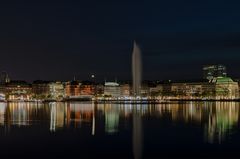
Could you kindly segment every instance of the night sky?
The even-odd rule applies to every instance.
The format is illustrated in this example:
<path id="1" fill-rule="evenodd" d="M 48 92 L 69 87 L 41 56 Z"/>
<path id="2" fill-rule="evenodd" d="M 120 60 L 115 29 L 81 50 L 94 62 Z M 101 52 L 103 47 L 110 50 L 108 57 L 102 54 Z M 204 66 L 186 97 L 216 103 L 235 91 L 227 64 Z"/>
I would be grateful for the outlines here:
<path id="1" fill-rule="evenodd" d="M 90 74 L 95 74 L 97 80 L 101 81 L 118 79 L 121 80 L 131 79 L 131 57 L 133 40 L 136 40 L 141 47 L 143 52 L 143 78 L 147 80 L 184 79 L 191 79 L 202 78 L 202 65 L 219 63 L 227 66 L 229 76 L 233 77 L 240 78 L 240 8 L 240 1 L 204 0 L 199 1 L 195 0 L 175 0 L 155 1 L 147 0 L 139 1 L 121 0 L 117 1 L 95 0 L 96 1 L 87 0 L 45 1 L 18 1 L 10 1 L 0 2 L 0 52 L 1 57 L 0 70 L 7 71 L 12 79 L 24 79 L 30 81 L 37 79 L 48 80 L 71 80 L 75 75 L 77 79 L 86 80 L 90 79 Z"/>

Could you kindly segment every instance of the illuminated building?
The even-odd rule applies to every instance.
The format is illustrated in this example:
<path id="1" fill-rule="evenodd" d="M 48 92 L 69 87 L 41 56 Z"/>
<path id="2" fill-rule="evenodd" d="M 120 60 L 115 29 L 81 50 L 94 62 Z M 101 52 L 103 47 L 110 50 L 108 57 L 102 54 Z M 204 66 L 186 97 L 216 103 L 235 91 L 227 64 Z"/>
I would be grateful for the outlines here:
<path id="1" fill-rule="evenodd" d="M 167 83 L 162 84 L 162 88 L 161 88 L 163 92 L 162 93 L 163 96 L 175 99 L 194 99 L 211 98 L 211 99 L 215 96 L 214 91 L 215 91 L 215 87 L 214 83 L 211 83 L 207 80 L 191 80 L 187 81 L 170 81 Z"/>
<path id="2" fill-rule="evenodd" d="M 80 94 L 83 96 L 91 96 L 95 95 L 95 85 L 91 82 L 87 81 L 83 81 L 82 83 L 81 81 L 80 90 Z"/>
<path id="3" fill-rule="evenodd" d="M 32 91 L 35 99 L 43 99 L 47 98 L 50 93 L 49 86 L 48 84 L 50 83 L 48 81 L 44 81 L 38 80 L 39 81 L 34 81 L 32 84 Z"/>
<path id="4" fill-rule="evenodd" d="M 216 99 L 235 99 L 239 98 L 239 89 L 238 82 L 234 82 L 230 77 L 217 77 L 212 80 L 213 83 L 215 83 L 215 89 L 216 95 Z"/>
<path id="5" fill-rule="evenodd" d="M 144 97 L 152 95 L 151 94 L 151 93 L 155 94 L 153 93 L 155 91 L 158 91 L 156 90 L 160 87 L 159 86 L 157 87 L 156 83 L 151 81 L 143 81 L 141 88 L 141 96 L 146 96 Z M 151 91 L 153 91 L 152 93 Z"/>
<path id="6" fill-rule="evenodd" d="M 49 83 L 49 97 L 50 99 L 59 100 L 63 99 L 65 97 L 65 93 L 64 86 L 61 82 L 53 82 Z"/>
<path id="7" fill-rule="evenodd" d="M 215 77 L 225 77 L 227 76 L 226 67 L 223 65 L 206 65 L 208 66 L 204 66 L 203 69 L 203 78 L 206 79 L 211 80 Z"/>
<path id="8" fill-rule="evenodd" d="M 77 81 L 70 81 L 72 82 L 67 82 L 65 86 L 65 89 L 66 97 L 70 98 L 73 97 L 79 97 L 81 94 L 80 83 Z"/>
<path id="9" fill-rule="evenodd" d="M 8 100 L 13 101 L 19 101 L 17 100 L 27 101 L 32 99 L 32 90 L 31 85 L 24 81 L 12 81 L 8 83 L 7 82 L 5 89 L 6 96 Z"/>
<path id="10" fill-rule="evenodd" d="M 102 84 L 97 84 L 96 87 L 95 94 L 98 96 L 102 96 L 104 93 L 104 85 Z"/>
<path id="11" fill-rule="evenodd" d="M 128 84 L 121 84 L 120 87 L 121 92 L 121 96 L 124 97 L 130 96 L 130 85 Z"/>
<path id="12" fill-rule="evenodd" d="M 119 84 L 115 82 L 105 82 L 104 89 L 104 95 L 115 98 L 120 97 L 121 93 L 121 90 Z"/>
<path id="13" fill-rule="evenodd" d="M 162 85 L 162 92 L 161 93 L 163 97 L 169 97 L 173 95 L 171 90 L 171 86 L 172 84 L 171 80 L 167 80 L 169 81 L 164 81 L 159 84 L 161 87 Z"/>
<path id="14" fill-rule="evenodd" d="M 148 84 L 149 83 L 142 83 L 140 91 L 141 96 L 144 96 L 145 97 L 149 95 L 150 93 L 150 88 Z"/>
<path id="15" fill-rule="evenodd" d="M 211 96 L 213 94 L 209 94 L 214 91 L 214 85 L 210 83 L 207 81 L 203 81 L 199 82 L 195 81 L 189 81 L 187 82 L 183 82 L 173 83 L 172 86 L 172 90 L 175 94 L 177 96 L 183 98 L 198 98 Z M 210 93 L 207 93 L 208 92 Z"/>
<path id="16" fill-rule="evenodd" d="M 159 84 L 162 85 L 162 93 L 161 91 L 162 96 L 166 98 L 177 99 L 184 99 L 188 100 L 193 99 L 218 99 L 216 100 L 223 99 L 237 99 L 239 96 L 239 88 L 238 83 L 233 81 L 230 77 L 215 77 L 210 81 L 206 80 L 208 79 L 203 80 L 199 80 L 195 81 L 196 80 L 180 81 L 168 81 L 170 82 Z"/>
<path id="17" fill-rule="evenodd" d="M 150 96 L 155 97 L 153 96 L 158 96 L 162 95 L 163 90 L 163 86 L 159 84 L 158 83 L 155 87 L 151 87 L 149 88 L 150 90 Z"/>

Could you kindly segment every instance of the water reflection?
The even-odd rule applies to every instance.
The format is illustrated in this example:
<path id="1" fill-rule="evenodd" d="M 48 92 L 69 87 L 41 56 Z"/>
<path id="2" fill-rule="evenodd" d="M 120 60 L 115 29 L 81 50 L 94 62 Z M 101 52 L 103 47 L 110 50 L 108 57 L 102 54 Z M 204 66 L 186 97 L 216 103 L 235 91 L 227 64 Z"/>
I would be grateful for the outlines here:
<path id="1" fill-rule="evenodd" d="M 66 117 L 65 112 L 65 106 L 62 104 L 58 104 L 57 106 L 57 103 L 53 102 L 55 103 L 49 103 L 51 115 L 50 120 L 50 131 L 55 132 L 57 128 L 60 128 L 64 126 L 65 124 L 65 115 Z"/>
<path id="2" fill-rule="evenodd" d="M 239 103 L 237 102 L 204 102 L 196 103 L 190 102 L 192 103 L 184 104 L 176 104 L 158 105 L 157 108 L 160 113 L 160 116 L 164 116 L 164 114 L 171 114 L 171 118 L 173 122 L 182 121 L 186 123 L 193 123 L 201 125 L 204 125 L 203 129 L 204 129 L 205 136 L 204 136 L 206 141 L 210 143 L 214 143 L 216 142 L 221 143 L 225 138 L 228 134 L 230 134 L 235 125 L 236 126 L 237 126 L 239 118 Z"/>
<path id="3" fill-rule="evenodd" d="M 6 107 L 5 108 L 5 113 L 4 111 L 5 117 L 5 124 L 15 126 L 21 127 L 22 126 L 27 126 L 38 123 L 44 120 L 48 120 L 49 118 L 49 110 L 47 107 L 43 107 L 43 105 L 42 104 L 34 103 L 23 103 L 25 102 L 18 103 L 12 102 L 14 103 L 8 103 L 7 106 L 4 102 L 3 106 L 1 104 L 0 107 Z M 2 109 L 4 108 L 0 108 Z"/>
<path id="4" fill-rule="evenodd" d="M 135 159 L 139 159 L 142 158 L 142 157 L 143 137 L 142 123 L 141 114 L 141 108 L 145 108 L 140 105 L 136 105 L 134 106 L 133 107 L 133 154 Z"/>
<path id="5" fill-rule="evenodd" d="M 209 142 L 213 143 L 216 141 L 218 141 L 220 143 L 224 140 L 226 136 L 230 133 L 234 127 L 235 126 L 237 126 L 239 118 L 239 103 L 216 103 L 216 105 L 214 105 L 208 109 L 209 113 L 208 118 L 208 123 L 205 123 L 205 130 L 206 138 Z"/>
<path id="6" fill-rule="evenodd" d="M 66 127 L 80 128 L 82 124 L 87 123 L 91 123 L 95 120 L 93 120 L 94 108 L 93 104 L 89 104 L 69 103 L 60 103 L 52 102 L 54 103 L 49 103 L 51 117 L 50 118 L 50 131 L 54 132 L 58 129 L 60 129 Z"/>
<path id="7" fill-rule="evenodd" d="M 118 132 L 119 118 L 119 114 L 120 116 L 119 111 L 120 111 L 118 107 L 119 106 L 114 105 L 112 106 L 108 104 L 106 105 L 105 106 L 105 132 L 109 134 L 115 133 Z"/>
<path id="8" fill-rule="evenodd" d="M 0 103 L 0 125 L 4 125 L 5 121 L 5 117 L 4 116 L 6 111 L 7 105 L 6 103 Z"/>
<path id="9" fill-rule="evenodd" d="M 133 134 L 133 139 L 134 155 L 138 157 L 142 152 L 142 144 L 144 127 L 143 120 L 147 120 L 153 118 L 157 118 L 157 120 L 170 119 L 170 123 L 183 124 L 187 125 L 190 124 L 194 124 L 203 131 L 202 136 L 208 143 L 220 143 L 226 139 L 233 132 L 234 128 L 238 128 L 239 116 L 239 102 L 197 102 L 168 104 L 148 105 L 100 104 L 96 105 L 93 103 L 55 103 L 57 102 L 47 104 L 37 103 L 25 103 L 0 103 L 0 127 L 8 130 L 12 127 L 31 127 L 32 125 L 43 124 L 49 126 L 49 131 L 54 132 L 64 129 L 78 129 L 85 128 L 89 129 L 89 134 L 95 135 L 102 130 L 107 134 L 112 135 L 119 133 L 125 129 L 132 130 Z"/>

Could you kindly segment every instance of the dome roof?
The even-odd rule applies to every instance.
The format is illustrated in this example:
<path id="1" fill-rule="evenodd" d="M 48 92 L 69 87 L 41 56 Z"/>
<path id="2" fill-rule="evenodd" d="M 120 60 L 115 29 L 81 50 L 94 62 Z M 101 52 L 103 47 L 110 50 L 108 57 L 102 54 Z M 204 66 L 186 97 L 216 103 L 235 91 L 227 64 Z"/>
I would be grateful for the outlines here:
<path id="1" fill-rule="evenodd" d="M 215 80 L 212 82 L 218 83 L 216 84 L 221 83 L 226 83 L 235 82 L 229 77 L 218 77 L 212 80 Z"/>

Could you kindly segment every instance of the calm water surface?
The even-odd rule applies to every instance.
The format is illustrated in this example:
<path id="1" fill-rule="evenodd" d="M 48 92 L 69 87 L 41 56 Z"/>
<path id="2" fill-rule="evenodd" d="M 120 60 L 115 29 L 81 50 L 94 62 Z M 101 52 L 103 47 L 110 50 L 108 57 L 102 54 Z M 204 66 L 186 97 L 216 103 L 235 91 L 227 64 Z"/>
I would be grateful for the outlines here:
<path id="1" fill-rule="evenodd" d="M 46 104 L 36 103 L 0 103 L 0 139 L 1 157 L 32 158 L 175 158 L 240 158 L 240 129 L 239 125 L 240 109 L 240 104 L 237 102 L 196 102 L 150 105 L 108 104 L 99 104 L 71 102 L 73 103 L 50 103 Z"/>

